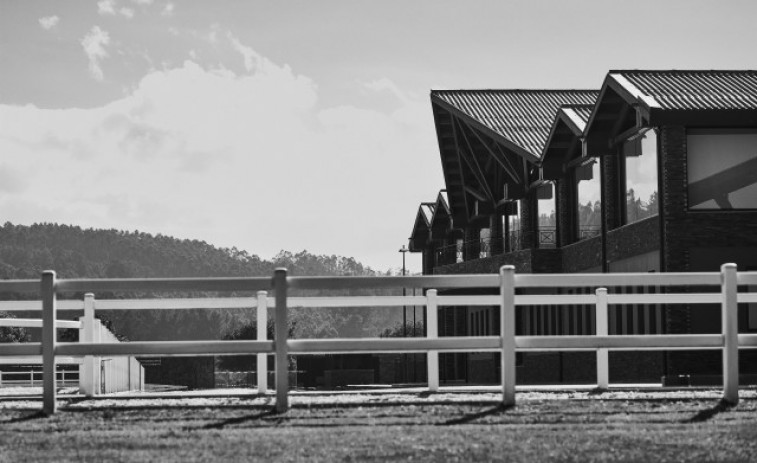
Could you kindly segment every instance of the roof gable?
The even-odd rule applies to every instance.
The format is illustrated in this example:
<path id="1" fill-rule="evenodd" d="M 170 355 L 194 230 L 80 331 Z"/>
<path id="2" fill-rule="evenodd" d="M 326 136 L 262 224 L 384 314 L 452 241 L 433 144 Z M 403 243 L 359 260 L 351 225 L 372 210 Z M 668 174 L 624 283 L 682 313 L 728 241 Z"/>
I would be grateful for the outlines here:
<path id="1" fill-rule="evenodd" d="M 495 138 L 501 141 L 518 154 L 538 160 L 548 136 L 555 112 L 561 105 L 572 104 L 580 105 L 593 104 L 598 94 L 596 90 L 435 90 L 431 92 L 432 100 L 483 129 Z"/>

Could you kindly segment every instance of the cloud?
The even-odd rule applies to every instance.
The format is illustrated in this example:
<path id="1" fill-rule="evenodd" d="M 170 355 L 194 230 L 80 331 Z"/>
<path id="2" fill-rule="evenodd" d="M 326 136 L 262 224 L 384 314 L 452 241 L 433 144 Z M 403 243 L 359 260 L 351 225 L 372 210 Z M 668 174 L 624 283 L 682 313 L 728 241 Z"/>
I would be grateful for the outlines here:
<path id="1" fill-rule="evenodd" d="M 154 0 L 132 0 L 133 3 L 140 5 L 149 5 L 153 4 Z"/>
<path id="2" fill-rule="evenodd" d="M 0 175 L 23 177 L 23 185 L 8 184 L 11 191 L 22 186 L 25 190 L 0 194 L 0 216 L 13 222 L 57 221 L 91 227 L 129 229 L 200 239 L 222 246 L 235 246 L 269 257 L 281 249 L 308 249 L 314 252 L 347 254 L 381 267 L 381 256 L 389 252 L 393 263 L 396 247 L 406 239 L 418 202 L 413 198 L 428 199 L 439 186 L 433 172 L 420 175 L 413 166 L 426 165 L 418 158 L 434 140 L 430 114 L 424 114 L 420 121 L 406 116 L 425 104 L 413 101 L 391 114 L 353 106 L 320 107 L 316 82 L 262 56 L 231 35 L 219 35 L 220 43 L 243 58 L 246 71 L 234 73 L 231 66 L 213 69 L 188 60 L 175 68 L 149 71 L 129 95 L 103 106 L 89 109 L 50 110 L 27 106 L 0 105 L 0 152 L 4 152 Z M 95 65 L 106 56 L 107 34 L 94 28 L 85 48 Z M 439 164 L 430 150 L 430 164 Z M 360 223 L 360 233 L 350 232 Z"/>
<path id="3" fill-rule="evenodd" d="M 98 14 L 103 15 L 116 15 L 116 9 L 115 0 L 102 0 L 97 2 Z"/>
<path id="4" fill-rule="evenodd" d="M 46 30 L 49 30 L 57 26 L 60 20 L 60 18 L 56 15 L 52 15 L 54 16 L 43 17 L 38 20 L 41 27 Z"/>
<path id="5" fill-rule="evenodd" d="M 175 9 L 175 5 L 176 4 L 168 2 L 164 7 L 161 13 L 161 15 L 166 16 L 172 16 L 174 13 Z"/>
<path id="6" fill-rule="evenodd" d="M 407 103 L 409 100 L 402 91 L 398 88 L 396 84 L 387 78 L 379 79 L 364 83 L 363 86 L 368 89 L 372 91 L 377 92 L 387 91 L 393 95 L 399 100 L 404 103 Z"/>
<path id="7" fill-rule="evenodd" d="M 81 44 L 89 61 L 89 70 L 91 75 L 95 80 L 102 81 L 104 77 L 102 69 L 99 62 L 109 56 L 106 48 L 110 43 L 110 37 L 107 31 L 102 30 L 99 26 L 94 26 L 87 35 L 81 39 Z"/>
<path id="8" fill-rule="evenodd" d="M 130 8 L 124 7 L 118 10 L 120 15 L 125 17 L 128 19 L 132 19 L 134 16 L 134 10 Z"/>

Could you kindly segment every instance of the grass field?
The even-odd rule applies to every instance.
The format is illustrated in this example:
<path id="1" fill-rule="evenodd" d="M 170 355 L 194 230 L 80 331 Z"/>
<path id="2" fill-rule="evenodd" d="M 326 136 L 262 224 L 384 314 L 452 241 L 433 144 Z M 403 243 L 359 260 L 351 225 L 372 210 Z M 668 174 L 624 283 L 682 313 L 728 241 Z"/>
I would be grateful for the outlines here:
<path id="1" fill-rule="evenodd" d="M 518 405 L 507 410 L 499 407 L 497 393 L 294 395 L 290 412 L 278 416 L 270 411 L 273 398 L 255 396 L 151 399 L 123 399 L 116 397 L 94 400 L 76 399 L 61 403 L 61 411 L 53 417 L 39 416 L 39 401 L 15 399 L 0 400 L 0 462 L 47 461 L 395 461 L 698 461 L 757 461 L 757 391 L 746 390 L 738 407 L 728 407 L 719 402 L 720 391 L 638 392 L 609 392 L 596 395 L 588 392 L 518 393 Z"/>

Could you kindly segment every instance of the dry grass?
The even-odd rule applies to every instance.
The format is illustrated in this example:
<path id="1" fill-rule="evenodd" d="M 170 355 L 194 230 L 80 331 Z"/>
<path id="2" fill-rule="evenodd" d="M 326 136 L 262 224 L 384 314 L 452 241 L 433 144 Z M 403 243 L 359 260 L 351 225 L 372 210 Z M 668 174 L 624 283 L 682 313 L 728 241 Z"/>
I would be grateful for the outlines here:
<path id="1" fill-rule="evenodd" d="M 584 392 L 550 393 L 518 393 L 518 406 L 505 410 L 497 404 L 497 394 L 390 394 L 294 395 L 292 410 L 280 416 L 270 412 L 272 398 L 238 397 L 202 398 L 74 400 L 64 405 L 56 416 L 47 418 L 38 415 L 39 401 L 0 401 L 0 462 L 43 461 L 391 461 L 400 460 L 431 461 L 757 461 L 757 393 L 745 390 L 744 399 L 736 408 L 720 404 L 718 391 L 665 393 L 612 392 L 598 395 Z"/>

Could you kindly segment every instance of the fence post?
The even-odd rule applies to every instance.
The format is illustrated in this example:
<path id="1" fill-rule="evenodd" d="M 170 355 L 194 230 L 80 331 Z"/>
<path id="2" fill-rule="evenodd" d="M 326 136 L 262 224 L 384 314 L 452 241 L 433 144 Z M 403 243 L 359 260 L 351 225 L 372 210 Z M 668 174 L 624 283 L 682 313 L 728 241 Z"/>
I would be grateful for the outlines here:
<path id="1" fill-rule="evenodd" d="M 267 340 L 267 291 L 259 291 L 257 294 L 257 307 L 256 311 L 257 329 L 257 340 Z M 257 375 L 258 393 L 263 394 L 267 392 L 268 381 L 267 370 L 267 354 L 263 353 L 257 353 Z"/>
<path id="2" fill-rule="evenodd" d="M 288 334 L 287 293 L 287 269 L 279 268 L 275 270 L 273 282 L 275 293 L 276 304 L 275 311 L 275 335 L 274 339 L 275 351 L 275 376 L 276 398 L 276 411 L 283 414 L 288 408 L 288 389 L 289 385 L 288 370 L 287 343 Z"/>
<path id="3" fill-rule="evenodd" d="M 431 289 L 427 291 L 426 316 L 427 325 L 426 330 L 428 339 L 434 339 L 438 338 L 438 314 L 437 289 Z M 439 388 L 439 356 L 438 351 L 429 351 L 427 354 L 427 378 L 429 391 L 433 392 L 437 392 Z"/>
<path id="4" fill-rule="evenodd" d="M 57 408 L 56 397 L 57 392 L 56 387 L 56 364 L 55 359 L 56 337 L 56 302 L 55 285 L 56 275 L 55 271 L 47 270 L 42 273 L 40 294 L 42 298 L 42 336 L 41 340 L 42 348 L 43 372 L 43 413 L 47 415 L 55 414 Z"/>
<path id="5" fill-rule="evenodd" d="M 721 295 L 722 307 L 721 311 L 723 338 L 723 376 L 724 400 L 734 405 L 738 403 L 739 370 L 738 359 L 738 321 L 737 288 L 737 265 L 732 263 L 726 263 L 721 266 L 721 282 L 722 286 Z"/>
<path id="6" fill-rule="evenodd" d="M 95 395 L 103 393 L 102 382 L 102 356 L 93 356 L 93 382 L 94 386 L 93 391 Z M 93 343 L 98 344 L 102 342 L 102 334 L 103 326 L 100 321 L 101 320 L 95 318 L 93 322 Z"/>
<path id="7" fill-rule="evenodd" d="M 94 315 L 94 293 L 86 293 L 84 296 L 84 315 L 81 322 L 80 338 L 80 342 L 87 343 L 94 343 L 95 320 Z M 86 355 L 80 369 L 80 391 L 88 397 L 92 397 L 95 393 L 95 379 L 94 375 L 95 365 L 95 358 L 91 355 Z"/>
<path id="8" fill-rule="evenodd" d="M 608 315 L 607 288 L 596 288 L 595 324 L 596 326 L 596 336 L 608 336 Z M 609 357 L 607 348 L 598 348 L 596 353 L 597 369 L 597 385 L 598 389 L 605 390 L 609 388 Z"/>
<path id="9" fill-rule="evenodd" d="M 503 400 L 503 405 L 508 406 L 515 404 L 516 361 L 515 353 L 515 266 L 507 265 L 500 268 L 500 287 L 501 305 L 500 332 L 502 349 L 501 356 L 501 365 Z"/>

